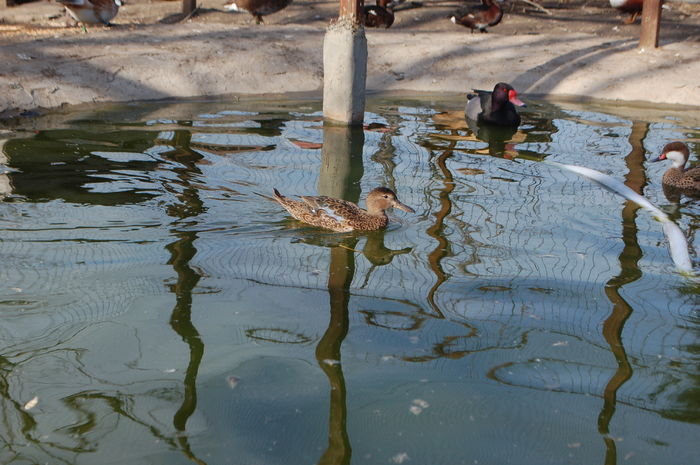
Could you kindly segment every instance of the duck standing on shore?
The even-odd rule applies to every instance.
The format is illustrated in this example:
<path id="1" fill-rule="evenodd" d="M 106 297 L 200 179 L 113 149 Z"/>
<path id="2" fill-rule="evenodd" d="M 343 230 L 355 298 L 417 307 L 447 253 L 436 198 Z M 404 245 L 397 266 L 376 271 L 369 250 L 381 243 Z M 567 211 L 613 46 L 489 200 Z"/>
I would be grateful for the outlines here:
<path id="1" fill-rule="evenodd" d="M 672 165 L 667 169 L 662 178 L 662 183 L 665 187 L 669 187 L 697 195 L 700 194 L 700 167 L 686 169 L 685 166 L 689 157 L 689 148 L 685 143 L 676 141 L 667 144 L 663 147 L 661 155 L 655 159 L 651 160 L 653 162 L 668 160 L 672 160 Z"/>
<path id="2" fill-rule="evenodd" d="M 274 199 L 281 205 L 296 219 L 308 224 L 339 232 L 380 230 L 388 225 L 388 218 L 385 212 L 390 208 L 397 208 L 413 214 L 413 209 L 400 202 L 394 192 L 388 188 L 378 187 L 369 192 L 366 199 L 367 211 L 352 202 L 325 196 L 299 196 L 303 201 L 298 201 L 287 198 L 274 189 Z"/>
<path id="3" fill-rule="evenodd" d="M 375 5 L 364 6 L 363 14 L 364 16 L 364 23 L 365 27 L 373 27 L 377 28 L 381 27 L 388 28 L 393 24 L 395 18 L 393 10 L 393 1 L 387 0 L 377 0 Z"/>
<path id="4" fill-rule="evenodd" d="M 450 18 L 453 23 L 462 25 L 471 29 L 472 34 L 476 28 L 482 33 L 488 33 L 487 28 L 499 24 L 503 15 L 503 11 L 498 0 L 482 0 L 482 5 L 461 8 L 456 12 Z"/>
<path id="5" fill-rule="evenodd" d="M 474 120 L 478 123 L 485 123 L 500 126 L 517 128 L 520 124 L 521 118 L 516 110 L 515 106 L 526 106 L 517 96 L 517 93 L 511 85 L 502 82 L 495 85 L 493 91 L 478 90 L 474 89 L 474 93 L 467 94 L 468 101 L 465 109 L 465 115 L 468 120 Z"/>
<path id="6" fill-rule="evenodd" d="M 230 0 L 224 4 L 224 8 L 229 11 L 242 12 L 249 12 L 256 20 L 256 24 L 264 23 L 262 16 L 272 14 L 285 8 L 291 4 L 293 0 Z"/>
<path id="7" fill-rule="evenodd" d="M 643 5 L 643 0 L 609 0 L 611 7 L 615 8 L 620 11 L 624 13 L 628 13 L 631 15 L 623 21 L 627 24 L 631 24 L 634 23 L 636 19 L 642 11 Z"/>
<path id="8" fill-rule="evenodd" d="M 63 5 L 70 16 L 76 21 L 83 24 L 103 24 L 107 26 L 111 26 L 110 21 L 117 15 L 119 8 L 122 4 L 121 0 L 56 0 Z"/>

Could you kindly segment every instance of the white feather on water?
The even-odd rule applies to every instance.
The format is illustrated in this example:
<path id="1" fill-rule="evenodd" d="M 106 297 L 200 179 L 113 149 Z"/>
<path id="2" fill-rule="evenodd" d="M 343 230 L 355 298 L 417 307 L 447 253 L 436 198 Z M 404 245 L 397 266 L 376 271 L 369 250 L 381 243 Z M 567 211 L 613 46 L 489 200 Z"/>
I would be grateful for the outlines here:
<path id="1" fill-rule="evenodd" d="M 681 273 L 694 277 L 691 260 L 689 254 L 687 240 L 680 228 L 661 210 L 647 199 L 634 191 L 620 181 L 608 175 L 592 169 L 575 165 L 564 164 L 547 160 L 545 163 L 570 171 L 589 179 L 595 182 L 603 187 L 616 193 L 629 200 L 634 202 L 644 209 L 650 212 L 656 220 L 660 221 L 663 225 L 663 231 L 669 242 L 670 255 L 676 267 Z"/>

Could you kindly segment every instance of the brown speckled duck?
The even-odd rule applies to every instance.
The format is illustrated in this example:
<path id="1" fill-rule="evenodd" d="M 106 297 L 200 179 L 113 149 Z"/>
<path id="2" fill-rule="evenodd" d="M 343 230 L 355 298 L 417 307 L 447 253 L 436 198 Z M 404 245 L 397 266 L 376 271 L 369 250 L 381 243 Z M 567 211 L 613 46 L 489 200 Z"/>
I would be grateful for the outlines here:
<path id="1" fill-rule="evenodd" d="M 669 186 L 686 191 L 696 191 L 700 194 L 700 167 L 685 169 L 685 166 L 689 157 L 689 147 L 684 143 L 676 141 L 665 145 L 660 156 L 651 162 L 656 162 L 666 160 L 670 160 L 674 163 L 667 169 L 662 178 L 662 182 L 665 186 Z"/>
<path id="2" fill-rule="evenodd" d="M 388 188 L 378 187 L 369 192 L 366 199 L 367 210 L 362 209 L 354 203 L 345 200 L 322 196 L 300 196 L 302 201 L 292 200 L 280 194 L 278 190 L 274 188 L 274 199 L 279 203 L 296 219 L 311 225 L 339 232 L 380 230 L 388 225 L 388 218 L 385 211 L 393 207 L 411 213 L 415 211 L 399 201 L 395 193 Z"/>
<path id="3" fill-rule="evenodd" d="M 229 11 L 244 12 L 250 12 L 256 20 L 257 25 L 264 22 L 262 16 L 271 14 L 281 10 L 292 4 L 292 0 L 230 0 L 225 3 L 224 8 Z"/>

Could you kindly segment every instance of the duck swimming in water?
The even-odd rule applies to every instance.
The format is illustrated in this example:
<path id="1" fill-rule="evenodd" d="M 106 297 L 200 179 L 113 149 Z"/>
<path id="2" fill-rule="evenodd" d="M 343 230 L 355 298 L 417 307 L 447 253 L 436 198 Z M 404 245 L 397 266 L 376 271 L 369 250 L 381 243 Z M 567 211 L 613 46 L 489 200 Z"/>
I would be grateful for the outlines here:
<path id="1" fill-rule="evenodd" d="M 667 169 L 662 178 L 662 182 L 664 186 L 672 187 L 684 191 L 692 191 L 697 194 L 700 194 L 700 167 L 684 169 L 689 157 L 689 148 L 685 143 L 676 141 L 665 145 L 660 156 L 650 161 L 655 162 L 666 160 L 672 160 L 672 166 Z"/>
<path id="2" fill-rule="evenodd" d="M 320 227 L 338 232 L 361 231 L 370 231 L 382 229 L 388 225 L 388 218 L 385 211 L 390 208 L 397 208 L 412 214 L 413 209 L 400 202 L 394 192 L 388 188 L 378 187 L 369 192 L 366 199 L 367 211 L 352 202 L 325 196 L 299 196 L 303 201 L 298 201 L 287 198 L 274 189 L 274 199 L 279 203 L 296 219 L 311 225 Z"/>
<path id="3" fill-rule="evenodd" d="M 500 126 L 517 128 L 522 121 L 514 106 L 525 106 L 525 104 L 517 98 L 517 92 L 508 83 L 497 83 L 492 92 L 474 89 L 474 93 L 467 94 L 468 99 L 465 111 L 465 115 L 468 120 L 474 120 L 478 123 L 485 123 Z"/>

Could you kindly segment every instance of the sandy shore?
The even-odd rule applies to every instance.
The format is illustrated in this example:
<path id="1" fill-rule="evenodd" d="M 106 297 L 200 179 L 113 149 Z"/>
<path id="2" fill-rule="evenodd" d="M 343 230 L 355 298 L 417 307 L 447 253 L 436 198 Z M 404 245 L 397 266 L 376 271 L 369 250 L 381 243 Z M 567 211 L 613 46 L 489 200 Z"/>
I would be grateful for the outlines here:
<path id="1" fill-rule="evenodd" d="M 0 13 L 0 114 L 11 115 L 25 110 L 91 102 L 144 100 L 210 95 L 308 92 L 320 95 L 323 83 L 322 44 L 326 24 L 337 12 L 336 2 L 297 2 L 287 9 L 268 18 L 265 25 L 255 25 L 249 16 L 224 13 L 216 1 L 211 9 L 201 8 L 199 17 L 173 24 L 180 7 L 179 2 L 141 2 L 124 6 L 113 28 L 93 27 L 87 34 L 76 28 L 63 28 L 60 6 L 54 3 L 35 2 L 4 10 Z M 541 12 L 513 9 L 490 34 L 471 34 L 465 29 L 451 24 L 446 17 L 456 4 L 441 4 L 397 12 L 397 23 L 389 30 L 368 30 L 369 59 L 367 89 L 373 91 L 463 92 L 472 88 L 491 88 L 496 81 L 508 81 L 523 95 L 608 99 L 678 105 L 700 105 L 700 9 L 682 5 L 665 13 L 659 49 L 642 51 L 638 47 L 638 25 L 623 26 L 619 15 L 601 0 L 594 11 L 578 10 L 558 13 L 559 22 Z M 607 11 L 603 23 L 593 14 Z"/>

